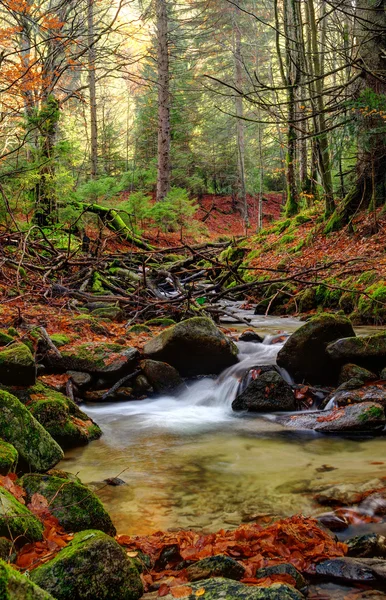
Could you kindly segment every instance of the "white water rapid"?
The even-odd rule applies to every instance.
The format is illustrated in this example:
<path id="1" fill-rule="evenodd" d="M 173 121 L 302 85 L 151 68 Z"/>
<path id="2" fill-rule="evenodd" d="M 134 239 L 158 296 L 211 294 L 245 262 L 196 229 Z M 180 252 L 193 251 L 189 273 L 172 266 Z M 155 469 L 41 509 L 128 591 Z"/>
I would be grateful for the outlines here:
<path id="1" fill-rule="evenodd" d="M 277 343 L 271 344 L 272 336 L 266 336 L 263 343 L 238 342 L 239 354 L 239 362 L 223 372 L 215 379 L 207 377 L 197 381 L 189 382 L 186 388 L 177 395 L 160 396 L 156 398 L 139 401 L 119 402 L 94 405 L 88 405 L 86 409 L 88 414 L 98 422 L 102 420 L 103 424 L 111 424 L 117 421 L 137 416 L 136 423 L 139 428 L 157 427 L 173 431 L 194 431 L 201 430 L 232 420 L 237 416 L 232 410 L 231 405 L 236 396 L 241 379 L 252 367 L 276 364 L 276 357 L 283 344 Z M 288 380 L 288 374 L 282 372 L 283 376 Z"/>

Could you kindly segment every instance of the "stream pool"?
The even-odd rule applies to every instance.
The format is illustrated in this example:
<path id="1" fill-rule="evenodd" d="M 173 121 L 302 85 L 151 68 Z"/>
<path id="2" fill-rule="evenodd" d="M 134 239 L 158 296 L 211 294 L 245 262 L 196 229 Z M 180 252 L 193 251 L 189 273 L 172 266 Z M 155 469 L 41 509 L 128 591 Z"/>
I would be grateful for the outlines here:
<path id="1" fill-rule="evenodd" d="M 232 414 L 231 403 L 235 396 L 240 375 L 251 364 L 272 364 L 281 345 L 270 345 L 245 343 L 240 345 L 241 359 L 239 364 L 225 372 L 216 380 L 208 378 L 193 382 L 178 396 L 139 401 L 86 405 L 85 410 L 102 428 L 104 437 L 86 446 L 68 451 L 58 467 L 77 474 L 84 483 L 91 483 L 106 506 L 119 533 L 144 534 L 159 530 L 190 528 L 208 531 L 234 527 L 266 515 L 286 516 L 300 512 L 311 516 L 325 511 L 313 501 L 314 492 L 329 484 L 344 483 L 362 483 L 385 475 L 385 437 L 369 439 L 329 437 L 318 434 L 289 431 L 272 421 L 261 417 Z M 257 331 L 272 334 L 282 331 L 292 331 L 302 323 L 293 319 L 256 317 Z M 105 485 L 102 480 L 119 476 L 126 484 L 118 486 Z"/>

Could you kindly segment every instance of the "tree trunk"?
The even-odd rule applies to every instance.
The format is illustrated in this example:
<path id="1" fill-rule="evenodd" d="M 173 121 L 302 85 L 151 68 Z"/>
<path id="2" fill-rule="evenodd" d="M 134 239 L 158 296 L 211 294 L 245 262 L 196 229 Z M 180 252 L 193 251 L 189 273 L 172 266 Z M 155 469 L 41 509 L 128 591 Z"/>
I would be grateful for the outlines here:
<path id="1" fill-rule="evenodd" d="M 93 44 L 94 40 L 94 13 L 93 8 L 94 4 L 94 0 L 88 0 L 87 7 L 88 39 L 88 68 L 89 84 L 90 106 L 90 124 L 91 134 L 90 138 L 91 144 L 91 177 L 94 178 L 97 176 L 98 168 L 98 142 L 97 119 L 96 85 L 96 72 L 95 49 Z"/>
<path id="2" fill-rule="evenodd" d="M 157 201 L 162 201 L 166 196 L 170 187 L 170 177 L 171 173 L 170 156 L 171 135 L 170 118 L 170 94 L 169 85 L 170 81 L 169 64 L 168 29 L 167 0 L 157 0 L 156 6 L 157 24 L 157 58 L 158 80 L 158 160 L 157 183 L 157 193 L 156 197 Z"/>

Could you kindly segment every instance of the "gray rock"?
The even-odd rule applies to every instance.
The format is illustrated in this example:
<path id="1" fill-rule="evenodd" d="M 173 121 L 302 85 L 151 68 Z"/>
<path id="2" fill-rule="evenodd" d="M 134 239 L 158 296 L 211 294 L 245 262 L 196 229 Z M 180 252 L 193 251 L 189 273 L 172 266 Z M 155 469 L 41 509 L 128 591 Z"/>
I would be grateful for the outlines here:
<path id="1" fill-rule="evenodd" d="M 289 575 L 294 579 L 295 583 L 295 587 L 300 590 L 306 587 L 306 581 L 300 572 L 290 563 L 281 563 L 281 564 L 265 567 L 257 570 L 255 576 L 257 579 L 262 578 L 269 577 L 273 575 L 280 575 L 284 574 Z"/>
<path id="2" fill-rule="evenodd" d="M 362 387 L 351 387 L 357 380 L 351 379 L 336 390 L 330 397 L 333 398 L 336 406 L 344 406 L 351 404 L 365 402 L 372 402 L 377 403 L 385 407 L 386 405 L 386 385 L 380 384 L 369 385 Z M 346 384 L 352 384 L 349 386 Z"/>
<path id="3" fill-rule="evenodd" d="M 143 586 L 137 569 L 124 550 L 114 539 L 97 530 L 86 530 L 75 535 L 73 540 L 50 561 L 31 571 L 30 577 L 38 585 L 50 593 L 58 600 L 137 600 L 143 595 Z"/>
<path id="4" fill-rule="evenodd" d="M 236 363 L 238 351 L 236 345 L 221 332 L 210 319 L 202 317 L 194 317 L 168 328 L 145 344 L 144 353 L 147 358 L 168 363 L 177 369 L 182 376 L 189 376 L 209 374 L 217 374 L 226 368 Z"/>
<path id="5" fill-rule="evenodd" d="M 377 375 L 366 369 L 357 365 L 352 363 L 347 364 L 343 365 L 340 371 L 339 378 L 338 382 L 340 385 L 354 378 L 359 380 L 363 383 L 373 380 L 377 380 Z"/>
<path id="6" fill-rule="evenodd" d="M 311 384 L 334 384 L 338 378 L 339 368 L 327 353 L 326 348 L 329 343 L 339 338 L 355 335 L 350 321 L 345 317 L 328 314 L 324 314 L 313 318 L 292 334 L 278 354 L 277 364 L 287 370 L 296 382 L 300 383 L 304 381 Z"/>
<path id="7" fill-rule="evenodd" d="M 201 560 L 187 567 L 186 571 L 189 581 L 195 581 L 209 578 L 210 577 L 222 577 L 234 580 L 239 580 L 245 575 L 245 568 L 235 560 L 227 556 L 221 555 L 216 555 Z"/>
<path id="8" fill-rule="evenodd" d="M 345 483 L 327 486 L 316 494 L 315 498 L 320 504 L 327 505 L 343 505 L 348 506 L 359 503 L 363 498 L 371 492 L 383 489 L 385 487 L 385 483 L 380 479 L 373 479 L 362 484 L 354 483 Z"/>
<path id="9" fill-rule="evenodd" d="M 140 366 L 146 378 L 156 392 L 161 393 L 168 393 L 177 390 L 183 386 L 183 381 L 175 368 L 164 362 L 148 359 L 141 361 Z"/>
<path id="10" fill-rule="evenodd" d="M 381 559 L 373 558 L 359 558 L 343 557 L 322 561 L 316 565 L 316 574 L 330 579 L 351 582 L 374 582 L 378 580 L 386 581 L 386 561 Z"/>
<path id="11" fill-rule="evenodd" d="M 242 332 L 242 333 L 239 337 L 239 341 L 261 343 L 263 342 L 263 339 L 259 334 L 252 330 L 246 330 Z"/>
<path id="12" fill-rule="evenodd" d="M 92 380 L 91 374 L 77 371 L 73 371 L 69 370 L 71 371 L 67 371 L 67 373 L 70 377 L 72 381 L 77 387 L 80 391 L 88 387 Z"/>
<path id="13" fill-rule="evenodd" d="M 232 402 L 232 410 L 247 410 L 252 412 L 291 411 L 295 410 L 296 406 L 294 394 L 291 388 L 276 371 L 263 372 L 257 379 L 252 379 L 246 389 Z"/>
<path id="14" fill-rule="evenodd" d="M 370 533 L 353 537 L 349 539 L 345 540 L 345 542 L 348 548 L 348 556 L 353 557 L 371 558 L 378 557 L 386 557 L 386 540 L 385 536 L 374 533 Z"/>
<path id="15" fill-rule="evenodd" d="M 188 585 L 192 590 L 191 594 L 184 596 L 184 600 L 197 600 L 197 590 L 204 590 L 204 593 L 200 594 L 199 598 L 203 600 L 301 600 L 305 597 L 292 586 L 283 584 L 274 584 L 268 587 L 264 587 L 250 586 L 223 578 L 215 578 L 194 583 Z M 172 600 L 176 597 L 170 594 L 163 597 L 167 600 Z"/>
<path id="16" fill-rule="evenodd" d="M 284 426 L 302 430 L 310 429 L 316 431 L 329 433 L 348 432 L 365 432 L 379 431 L 384 427 L 386 422 L 384 408 L 380 404 L 368 402 L 363 402 L 358 404 L 350 405 L 336 409 L 321 411 L 310 411 L 305 413 L 292 415 L 293 416 L 280 415 L 276 420 Z"/>
<path id="17" fill-rule="evenodd" d="M 34 359 L 30 350 L 24 343 L 13 343 L 0 351 L 0 383 L 7 385 L 33 385 L 36 380 L 36 367 Z"/>
<path id="18" fill-rule="evenodd" d="M 340 364 L 349 363 L 354 363 L 365 368 L 376 371 L 384 367 L 386 360 L 386 332 L 368 336 L 358 337 L 341 336 L 347 339 L 339 339 L 334 342 L 329 344 L 326 351 L 333 361 Z"/>

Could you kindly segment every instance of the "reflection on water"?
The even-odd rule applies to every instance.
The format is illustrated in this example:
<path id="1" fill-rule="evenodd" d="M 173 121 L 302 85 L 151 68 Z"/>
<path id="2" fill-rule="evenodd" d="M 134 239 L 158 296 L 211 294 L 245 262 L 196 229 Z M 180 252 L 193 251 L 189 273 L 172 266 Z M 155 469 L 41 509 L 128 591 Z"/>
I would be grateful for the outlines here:
<path id="1" fill-rule="evenodd" d="M 272 420 L 232 413 L 231 404 L 237 392 L 240 378 L 251 366 L 274 364 L 280 345 L 240 343 L 240 363 L 221 374 L 217 380 L 207 378 L 192 384 L 177 397 L 163 397 L 158 399 L 87 406 L 86 411 L 103 428 L 103 437 L 87 446 L 69 451 L 59 467 L 78 474 L 84 483 L 94 483 L 119 532 L 142 534 L 160 529 L 191 528 L 213 531 L 222 528 L 230 528 L 265 514 L 287 516 L 295 513 L 316 514 L 323 511 L 313 502 L 313 493 L 326 485 L 346 482 L 359 483 L 384 475 L 384 466 L 371 463 L 384 460 L 384 438 L 350 440 L 318 435 L 312 432 L 302 434 L 286 430 Z M 105 478 L 119 477 L 127 482 L 124 486 L 112 487 L 102 483 Z M 284 329 L 289 320 L 275 318 L 274 327 Z M 272 333 L 273 323 L 263 317 L 255 317 L 261 320 Z M 335 469 L 323 469 L 326 464 Z"/>

